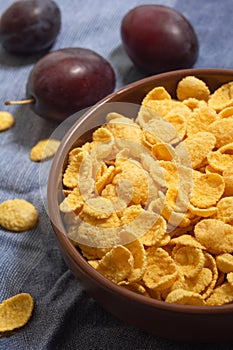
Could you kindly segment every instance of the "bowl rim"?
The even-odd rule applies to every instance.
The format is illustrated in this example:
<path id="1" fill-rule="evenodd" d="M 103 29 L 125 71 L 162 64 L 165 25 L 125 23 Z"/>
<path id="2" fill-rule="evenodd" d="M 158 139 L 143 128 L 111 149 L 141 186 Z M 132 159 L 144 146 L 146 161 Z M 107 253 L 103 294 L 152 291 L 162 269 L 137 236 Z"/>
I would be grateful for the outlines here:
<path id="1" fill-rule="evenodd" d="M 138 294 L 120 286 L 111 281 L 94 269 L 85 259 L 69 239 L 65 232 L 65 229 L 61 218 L 57 196 L 58 185 L 60 181 L 61 172 L 67 152 L 67 145 L 78 127 L 92 114 L 104 104 L 110 102 L 113 97 L 120 95 L 126 91 L 130 90 L 139 85 L 143 86 L 155 80 L 166 79 L 172 79 L 177 76 L 183 76 L 191 73 L 194 75 L 221 75 L 226 76 L 231 75 L 233 81 L 233 69 L 217 68 L 193 68 L 173 71 L 162 73 L 141 79 L 124 86 L 105 97 L 93 106 L 87 109 L 84 113 L 72 126 L 63 138 L 57 151 L 53 159 L 49 174 L 47 189 L 48 207 L 48 212 L 51 223 L 58 239 L 63 248 L 77 265 L 99 284 L 107 290 L 118 294 L 122 297 L 141 304 L 145 306 L 178 313 L 207 314 L 220 314 L 233 313 L 233 303 L 217 306 L 203 306 L 183 305 L 161 301 Z"/>

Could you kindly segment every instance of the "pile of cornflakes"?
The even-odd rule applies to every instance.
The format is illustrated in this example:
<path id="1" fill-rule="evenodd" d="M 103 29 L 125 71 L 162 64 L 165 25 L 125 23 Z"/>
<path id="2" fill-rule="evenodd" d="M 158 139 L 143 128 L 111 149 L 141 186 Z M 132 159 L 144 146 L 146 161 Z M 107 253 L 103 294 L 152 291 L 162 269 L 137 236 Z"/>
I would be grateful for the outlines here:
<path id="1" fill-rule="evenodd" d="M 212 94 L 205 82 L 193 76 L 187 76 L 177 84 L 177 99 L 172 98 L 163 87 L 156 87 L 143 98 L 136 120 L 113 112 L 106 115 L 106 123 L 94 131 L 91 141 L 70 151 L 67 166 L 63 174 L 64 199 L 60 204 L 60 210 L 63 212 L 69 238 L 93 267 L 99 272 L 118 285 L 145 296 L 172 303 L 207 306 L 222 305 L 233 301 L 233 82 L 224 84 Z"/>

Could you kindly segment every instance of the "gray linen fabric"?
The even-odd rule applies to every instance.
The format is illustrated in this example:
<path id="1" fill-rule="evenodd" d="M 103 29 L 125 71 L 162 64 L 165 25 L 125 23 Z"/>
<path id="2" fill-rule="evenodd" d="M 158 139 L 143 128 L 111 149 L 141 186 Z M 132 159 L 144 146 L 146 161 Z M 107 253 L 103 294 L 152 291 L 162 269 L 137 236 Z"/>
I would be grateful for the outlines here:
<path id="1" fill-rule="evenodd" d="M 21 292 L 30 292 L 35 301 L 35 308 L 32 319 L 25 327 L 16 331 L 8 337 L 0 337 L 0 350 L 69 350 L 80 349 L 84 350 L 105 349 L 160 349 L 164 350 L 187 349 L 232 349 L 232 345 L 203 345 L 180 344 L 148 334 L 122 322 L 101 308 L 93 299 L 88 296 L 82 286 L 67 268 L 60 254 L 41 195 L 39 179 L 40 165 L 29 160 L 30 148 L 39 140 L 50 136 L 56 127 L 56 125 L 37 116 L 26 106 L 16 107 L 6 107 L 3 102 L 7 99 L 24 99 L 25 86 L 29 72 L 39 56 L 20 57 L 11 55 L 0 48 L 0 110 L 7 110 L 13 113 L 15 118 L 14 127 L 0 134 L 0 202 L 8 199 L 22 198 L 34 203 L 39 213 L 39 221 L 37 227 L 29 231 L 19 234 L 0 229 L 0 301 Z M 117 0 L 113 1 L 101 0 L 56 0 L 62 11 L 62 29 L 52 50 L 67 47 L 86 47 L 94 50 L 110 61 L 116 73 L 117 79 L 117 88 L 143 77 L 136 69 L 127 57 L 122 47 L 119 30 L 121 19 L 128 10 L 149 1 L 126 0 Z M 171 6 L 182 12 L 194 26 L 199 38 L 200 47 L 199 58 L 194 67 L 210 67 L 233 68 L 233 42 L 232 0 L 197 0 L 193 1 L 183 0 L 162 0 L 150 2 Z M 0 0 L 0 13 L 11 4 L 11 0 Z"/>

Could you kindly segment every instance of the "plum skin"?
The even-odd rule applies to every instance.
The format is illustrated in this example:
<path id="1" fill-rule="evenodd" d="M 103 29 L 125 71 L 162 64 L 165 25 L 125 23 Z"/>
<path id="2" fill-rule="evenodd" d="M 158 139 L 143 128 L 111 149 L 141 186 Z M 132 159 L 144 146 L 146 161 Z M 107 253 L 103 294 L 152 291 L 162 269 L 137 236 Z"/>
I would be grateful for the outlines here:
<path id="1" fill-rule="evenodd" d="M 60 122 L 76 112 L 91 106 L 114 90 L 115 86 L 115 73 L 110 63 L 101 56 L 92 50 L 81 48 L 65 48 L 51 52 L 38 61 L 33 68 L 29 75 L 26 87 L 26 94 L 27 98 L 33 98 L 35 102 L 31 106 L 34 112 L 43 118 L 55 120 Z"/>
<path id="2" fill-rule="evenodd" d="M 24 54 L 29 53 L 35 53 L 49 49 L 54 43 L 61 27 L 61 13 L 59 8 L 55 2 L 51 0 L 18 0 L 8 7 L 2 15 L 0 19 L 0 41 L 5 50 L 11 53 L 20 53 Z"/>
<path id="3" fill-rule="evenodd" d="M 192 67 L 196 61 L 198 56 L 199 46 L 197 36 L 191 24 L 182 14 L 175 10 L 166 6 L 160 5 L 141 5 L 129 11 L 123 18 L 121 24 L 121 36 L 123 44 L 127 54 L 138 69 L 150 75 L 167 71 L 178 69 L 183 69 Z"/>

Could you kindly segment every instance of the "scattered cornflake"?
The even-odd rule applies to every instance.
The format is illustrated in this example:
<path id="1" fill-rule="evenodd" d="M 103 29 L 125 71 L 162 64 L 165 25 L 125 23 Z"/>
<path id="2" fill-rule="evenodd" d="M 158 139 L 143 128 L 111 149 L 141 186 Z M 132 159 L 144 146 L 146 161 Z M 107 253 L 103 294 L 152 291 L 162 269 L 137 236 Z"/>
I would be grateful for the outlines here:
<path id="1" fill-rule="evenodd" d="M 54 156 L 60 144 L 60 141 L 55 139 L 44 139 L 40 141 L 31 149 L 30 155 L 30 159 L 33 161 L 38 162 L 46 160 Z"/>
<path id="2" fill-rule="evenodd" d="M 27 324 L 32 315 L 33 310 L 34 306 L 34 301 L 30 294 L 26 293 L 21 293 L 3 301 L 0 305 L 0 332 L 7 332 L 22 327 Z"/>
<path id="3" fill-rule="evenodd" d="M 12 114 L 8 112 L 2 111 L 0 111 L 0 132 L 3 131 L 4 131 L 10 128 L 14 125 L 14 118 Z"/>
<path id="4" fill-rule="evenodd" d="M 7 200 L 1 203 L 0 204 L 0 225 L 6 229 L 11 231 L 20 232 L 28 230 L 32 228 L 36 225 L 38 218 L 38 213 L 34 205 L 25 200 L 21 199 L 15 199 L 11 200 Z"/>

